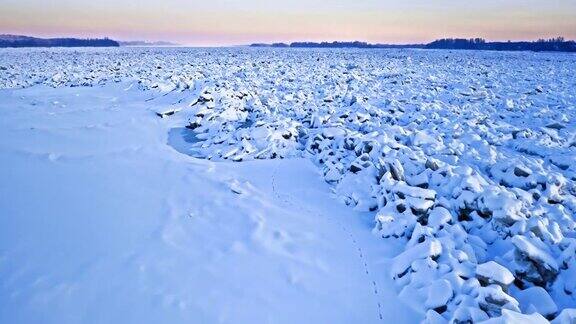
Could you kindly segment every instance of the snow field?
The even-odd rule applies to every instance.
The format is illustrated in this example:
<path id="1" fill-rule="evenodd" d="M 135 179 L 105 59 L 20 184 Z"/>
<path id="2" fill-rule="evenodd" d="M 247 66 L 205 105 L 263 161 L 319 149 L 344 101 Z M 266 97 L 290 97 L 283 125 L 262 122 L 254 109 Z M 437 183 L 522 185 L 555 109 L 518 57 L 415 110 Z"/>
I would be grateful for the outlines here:
<path id="1" fill-rule="evenodd" d="M 407 323 L 418 321 L 422 316 L 409 308 L 396 298 L 393 281 L 385 275 L 389 262 L 400 246 L 384 246 L 378 237 L 370 235 L 371 216 L 336 205 L 328 186 L 308 159 L 255 161 L 242 164 L 217 163 L 188 157 L 169 146 L 170 130 L 182 124 L 178 119 L 160 119 L 155 115 L 156 103 L 147 101 L 149 93 L 140 91 L 128 83 L 84 88 L 51 88 L 40 86 L 17 90 L 0 90 L 0 158 L 2 162 L 0 195 L 0 323 L 140 323 L 163 322 L 178 323 L 253 322 L 288 323 L 349 322 L 378 323 L 383 320 Z"/>
<path id="2" fill-rule="evenodd" d="M 314 162 L 340 201 L 360 212 L 374 215 L 374 233 L 382 237 L 381 244 L 403 245 L 386 271 L 395 283 L 400 297 L 426 318 L 426 322 L 543 321 L 567 322 L 574 320 L 576 255 L 576 187 L 575 56 L 566 54 L 375 50 L 357 51 L 242 49 L 119 49 L 111 51 L 33 51 L 25 57 L 18 50 L 2 52 L 0 84 L 3 88 L 24 87 L 40 84 L 56 87 L 92 86 L 133 81 L 136 88 L 152 95 L 146 103 L 157 106 L 157 115 L 179 127 L 169 142 L 179 151 L 204 160 L 238 162 L 229 166 L 235 169 L 257 160 L 304 158 Z M 292 210 L 300 210 L 274 190 L 274 194 Z M 378 317 L 386 314 L 378 303 Z"/>

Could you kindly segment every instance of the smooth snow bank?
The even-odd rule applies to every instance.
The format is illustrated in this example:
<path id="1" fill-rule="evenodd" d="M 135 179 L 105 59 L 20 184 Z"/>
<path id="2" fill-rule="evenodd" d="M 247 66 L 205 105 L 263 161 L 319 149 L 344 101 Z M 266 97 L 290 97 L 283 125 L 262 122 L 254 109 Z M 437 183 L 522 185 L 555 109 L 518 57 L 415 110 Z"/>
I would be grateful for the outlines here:
<path id="1" fill-rule="evenodd" d="M 353 211 L 335 203 L 326 184 L 309 161 L 304 159 L 260 161 L 241 164 L 215 163 L 191 158 L 178 152 L 167 144 L 178 122 L 155 116 L 156 106 L 145 101 L 147 94 L 123 84 L 103 87 L 54 89 L 38 86 L 22 90 L 0 90 L 0 304 L 0 323 L 374 323 L 383 321 L 401 323 L 418 321 L 422 317 L 399 302 L 387 272 L 389 261 L 399 247 L 385 245 L 371 233 L 371 215 Z"/>

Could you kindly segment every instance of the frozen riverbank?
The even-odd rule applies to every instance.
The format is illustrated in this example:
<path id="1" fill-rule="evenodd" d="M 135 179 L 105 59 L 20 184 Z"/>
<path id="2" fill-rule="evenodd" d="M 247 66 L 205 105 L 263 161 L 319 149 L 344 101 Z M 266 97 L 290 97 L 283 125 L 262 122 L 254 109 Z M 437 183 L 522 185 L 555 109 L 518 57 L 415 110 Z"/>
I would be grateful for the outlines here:
<path id="1" fill-rule="evenodd" d="M 369 215 L 355 212 L 336 203 L 329 193 L 329 189 L 310 162 L 302 159 L 252 162 L 244 164 L 215 163 L 190 158 L 177 152 L 167 145 L 168 135 L 174 121 L 158 118 L 143 93 L 114 86 L 90 88 L 53 88 L 37 87 L 21 90 L 1 90 L 0 109 L 0 179 L 0 229 L 0 322 L 70 323 L 217 322 L 329 323 L 378 322 L 381 314 L 386 321 L 409 322 L 422 318 L 398 301 L 386 270 L 389 259 L 397 251 L 370 234 L 372 223 Z"/>

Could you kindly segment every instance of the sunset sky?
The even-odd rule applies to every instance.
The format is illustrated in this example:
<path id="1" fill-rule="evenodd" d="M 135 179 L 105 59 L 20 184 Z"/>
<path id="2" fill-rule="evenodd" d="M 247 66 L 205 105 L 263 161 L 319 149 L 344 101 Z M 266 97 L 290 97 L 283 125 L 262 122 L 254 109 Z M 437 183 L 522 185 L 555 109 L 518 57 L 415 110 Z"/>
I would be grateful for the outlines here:
<path id="1" fill-rule="evenodd" d="M 482 1 L 442 0 L 408 0 L 402 1 L 380 0 L 308 0 L 276 1 L 254 0 L 212 0 L 208 1 L 186 0 L 0 0 L 0 33 L 21 34 L 44 37 L 70 36 L 79 37 L 109 37 L 120 40 L 164 40 L 193 45 L 230 45 L 260 42 L 311 40 L 357 40 L 386 43 L 403 43 L 426 42 L 443 37 L 481 37 L 491 40 L 514 40 L 561 36 L 576 40 L 576 0 L 486 0 Z"/>

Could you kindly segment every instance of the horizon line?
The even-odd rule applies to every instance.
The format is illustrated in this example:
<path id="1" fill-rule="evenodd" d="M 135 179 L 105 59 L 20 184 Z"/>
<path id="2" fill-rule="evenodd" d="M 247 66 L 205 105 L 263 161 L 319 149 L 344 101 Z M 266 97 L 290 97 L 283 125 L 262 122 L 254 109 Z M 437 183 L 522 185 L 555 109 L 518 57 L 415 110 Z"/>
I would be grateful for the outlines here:
<path id="1" fill-rule="evenodd" d="M 284 44 L 289 45 L 295 43 L 329 43 L 340 42 L 345 43 L 360 42 L 372 45 L 425 45 L 438 40 L 445 39 L 482 39 L 488 42 L 532 42 L 540 40 L 546 40 L 560 38 L 564 38 L 565 41 L 576 41 L 576 40 L 566 38 L 561 35 L 554 37 L 539 37 L 523 39 L 487 39 L 482 37 L 448 36 L 444 36 L 439 38 L 435 38 L 424 42 L 387 42 L 383 41 L 373 42 L 358 39 L 352 40 L 340 40 L 336 39 L 315 41 L 306 39 L 294 41 L 255 41 L 233 44 L 198 44 L 177 42 L 163 39 L 123 39 L 107 36 L 75 36 L 70 34 L 61 36 L 51 36 L 47 37 L 36 34 L 26 34 L 18 33 L 0 32 L 1 35 L 21 36 L 48 39 L 66 38 L 87 39 L 110 39 L 119 42 L 150 42 L 148 43 L 162 42 L 173 43 L 167 46 L 182 47 L 235 47 L 248 46 L 256 44 L 268 45 L 279 44 Z"/>

